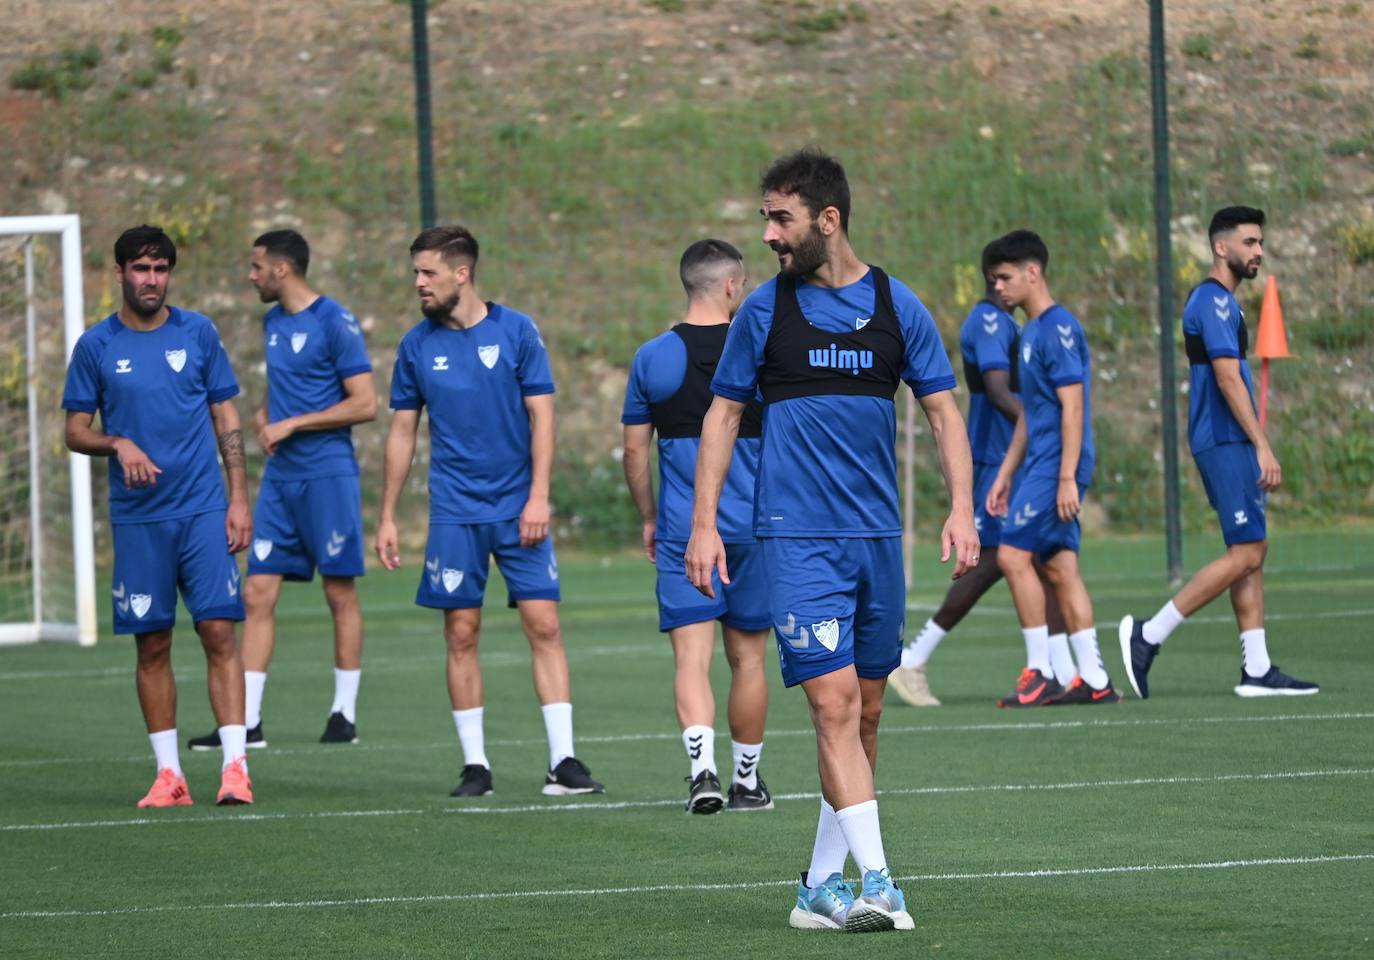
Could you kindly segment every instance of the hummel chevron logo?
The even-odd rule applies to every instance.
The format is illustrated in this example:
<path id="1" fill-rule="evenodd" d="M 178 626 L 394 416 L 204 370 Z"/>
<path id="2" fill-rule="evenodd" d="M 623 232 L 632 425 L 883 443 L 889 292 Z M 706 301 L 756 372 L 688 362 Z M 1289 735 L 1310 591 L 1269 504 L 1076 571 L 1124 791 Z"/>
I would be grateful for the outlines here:
<path id="1" fill-rule="evenodd" d="M 121 613 L 127 613 L 129 608 L 129 602 L 126 598 L 126 591 L 125 584 L 121 581 L 118 589 L 112 590 L 112 594 Z"/>
<path id="2" fill-rule="evenodd" d="M 429 573 L 429 578 L 432 588 L 437 590 L 440 580 L 440 561 L 438 556 L 427 561 L 425 565 Z"/>
<path id="3" fill-rule="evenodd" d="M 343 535 L 339 534 L 337 530 L 331 530 L 331 535 L 326 547 L 326 551 L 329 557 L 333 558 L 339 556 L 347 540 Z"/>
<path id="4" fill-rule="evenodd" d="M 798 627 L 793 613 L 788 612 L 786 627 L 775 624 L 775 628 L 781 637 L 791 646 L 795 649 L 806 649 L 809 645 L 809 636 L 805 627 Z"/>
<path id="5" fill-rule="evenodd" d="M 547 570 L 549 577 L 552 581 L 559 581 L 559 571 L 556 562 L 553 562 L 548 565 Z"/>
<path id="6" fill-rule="evenodd" d="M 699 760 L 701 756 L 703 748 L 704 735 L 696 735 L 688 738 L 689 742 L 689 757 L 693 760 Z"/>
<path id="7" fill-rule="evenodd" d="M 736 773 L 736 778 L 743 778 L 748 777 L 756 766 L 758 755 L 754 754 L 743 753 Z"/>
<path id="8" fill-rule="evenodd" d="M 236 597 L 238 593 L 238 576 L 236 571 L 235 574 L 227 579 L 227 586 L 228 596 L 232 598 Z"/>
<path id="9" fill-rule="evenodd" d="M 449 369 L 447 356 L 435 356 L 433 360 L 433 365 L 432 370 L 437 371 L 446 371 Z"/>
<path id="10" fill-rule="evenodd" d="M 1227 307 L 1229 303 L 1229 298 L 1224 296 L 1214 296 L 1212 297 L 1215 307 L 1220 308 Z"/>
<path id="11" fill-rule="evenodd" d="M 1023 506 L 1021 510 L 1018 510 L 1013 519 L 1015 526 L 1023 526 L 1035 517 L 1039 515 L 1039 512 L 1028 504 Z"/>
<path id="12" fill-rule="evenodd" d="M 983 322 L 983 328 L 986 335 L 995 335 L 999 329 L 999 325 L 995 318 L 992 320 Z"/>
<path id="13" fill-rule="evenodd" d="M 126 374 L 132 372 L 131 361 L 130 359 L 118 359 L 116 362 L 116 367 L 115 372 L 118 374 Z"/>
<path id="14" fill-rule="evenodd" d="M 1229 308 L 1225 309 L 1217 308 L 1215 311 L 1216 318 L 1220 321 L 1225 322 L 1229 321 L 1231 314 Z"/>
<path id="15" fill-rule="evenodd" d="M 1068 325 L 1056 324 L 1056 328 L 1060 336 L 1065 337 L 1071 336 L 1072 332 L 1072 326 Z"/>

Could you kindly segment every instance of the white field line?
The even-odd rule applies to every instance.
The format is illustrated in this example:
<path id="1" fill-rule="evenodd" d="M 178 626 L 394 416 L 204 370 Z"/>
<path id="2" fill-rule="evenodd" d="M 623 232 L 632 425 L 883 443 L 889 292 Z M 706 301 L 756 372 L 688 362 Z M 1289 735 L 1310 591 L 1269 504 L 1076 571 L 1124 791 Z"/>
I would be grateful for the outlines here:
<path id="1" fill-rule="evenodd" d="M 144 817 L 110 820 L 0 825 L 0 833 L 38 832 L 64 830 L 137 826 L 167 826 L 303 820 L 327 818 L 422 816 L 432 814 L 490 815 L 565 812 L 588 812 L 682 806 L 681 797 L 620 801 L 570 800 L 512 806 L 448 806 L 429 809 L 406 809 L 267 814 L 250 813 L 187 817 Z M 1168 786 L 1238 782 L 1257 782 L 1374 775 L 1374 768 L 1286 771 L 1174 777 L 1121 779 L 1043 784 L 1037 783 L 942 786 L 882 789 L 876 793 L 884 797 L 958 795 L 976 793 L 1019 793 L 1123 787 Z M 785 801 L 818 800 L 820 792 L 799 792 L 776 795 L 775 799 Z"/>
<path id="2" fill-rule="evenodd" d="M 1374 720 L 1374 712 L 1345 712 L 1326 714 L 1285 714 L 1250 716 L 1217 716 L 1186 718 L 1153 718 L 1007 722 L 964 724 L 889 725 L 881 727 L 880 734 L 885 737 L 908 734 L 997 732 L 1004 731 L 1075 731 L 1105 728 L 1314 721 Z M 349 746 L 345 752 L 336 746 L 269 749 L 267 756 L 309 756 L 342 753 L 385 752 L 454 750 L 453 739 L 439 742 L 360 744 Z M 147 754 L 119 757 L 50 757 L 26 759 L 0 760 L 0 769 L 102 763 L 147 763 L 149 758 Z M 624 734 L 577 736 L 578 743 L 597 744 L 680 741 L 682 735 L 673 731 Z M 500 747 L 545 746 L 545 738 L 505 739 L 493 738 L 486 741 L 487 745 Z M 814 737 L 813 728 L 767 730 L 767 738 Z"/>
<path id="3" fill-rule="evenodd" d="M 704 893 L 792 886 L 796 879 L 707 884 L 667 884 L 595 888 L 547 889 L 426 895 L 285 901 L 280 900 L 210 904 L 139 906 L 99 910 L 19 911 L 0 913 L 0 921 L 35 919 L 89 918 L 190 912 L 288 910 L 510 900 L 555 897 L 623 895 L 657 893 Z M 897 879 L 907 884 L 972 881 L 1074 878 L 1088 876 L 1202 871 L 1281 866 L 1299 866 L 1374 861 L 1374 852 L 1337 855 L 1317 855 L 1160 864 L 1129 864 L 1082 868 L 1042 868 L 1026 870 L 901 875 Z"/>

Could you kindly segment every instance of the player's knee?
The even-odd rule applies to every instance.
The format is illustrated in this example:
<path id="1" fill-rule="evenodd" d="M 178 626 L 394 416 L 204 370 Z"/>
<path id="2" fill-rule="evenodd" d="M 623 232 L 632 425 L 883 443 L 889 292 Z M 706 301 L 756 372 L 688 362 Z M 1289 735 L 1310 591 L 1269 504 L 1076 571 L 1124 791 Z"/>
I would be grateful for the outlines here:
<path id="1" fill-rule="evenodd" d="M 558 618 L 554 616 L 543 616 L 529 620 L 525 625 L 525 631 L 531 646 L 557 646 L 562 644 L 561 628 Z"/>
<path id="2" fill-rule="evenodd" d="M 279 591 L 277 585 L 268 578 L 250 576 L 245 579 L 243 587 L 243 598 L 245 609 L 255 615 L 265 614 L 270 616 L 274 613 Z"/>
<path id="3" fill-rule="evenodd" d="M 1247 576 L 1261 569 L 1267 554 L 1267 541 L 1257 541 L 1248 543 L 1236 544 L 1228 548 L 1242 576 Z"/>
<path id="4" fill-rule="evenodd" d="M 997 560 L 998 570 L 1005 576 L 1010 577 L 1031 567 L 1031 555 L 1025 551 L 1003 547 L 997 550 Z"/>
<path id="5" fill-rule="evenodd" d="M 446 623 L 445 630 L 445 638 L 448 651 L 454 654 L 466 654 L 475 652 L 478 644 L 479 632 L 475 626 L 464 621 Z"/>
<path id="6" fill-rule="evenodd" d="M 324 586 L 324 591 L 327 604 L 335 617 L 350 612 L 358 607 L 358 598 L 355 582 L 351 579 L 326 579 Z"/>
<path id="7" fill-rule="evenodd" d="M 829 732 L 837 732 L 846 727 L 852 728 L 852 724 L 858 720 L 861 712 L 859 694 L 857 688 L 852 691 L 838 688 L 829 688 L 813 693 L 810 697 L 810 706 L 819 734 L 823 736 Z"/>
<path id="8" fill-rule="evenodd" d="M 170 660 L 171 644 L 171 637 L 170 632 L 161 632 L 139 636 L 136 641 L 137 661 L 140 667 L 147 667 L 159 665 Z"/>

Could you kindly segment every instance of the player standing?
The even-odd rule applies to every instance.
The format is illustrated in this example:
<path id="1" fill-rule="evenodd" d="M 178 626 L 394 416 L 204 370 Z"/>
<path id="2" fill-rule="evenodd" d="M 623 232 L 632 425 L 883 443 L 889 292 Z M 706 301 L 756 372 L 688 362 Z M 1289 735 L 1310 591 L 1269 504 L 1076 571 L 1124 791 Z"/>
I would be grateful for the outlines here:
<path id="1" fill-rule="evenodd" d="M 766 412 L 755 507 L 755 534 L 761 538 L 784 682 L 806 692 L 816 734 L 823 800 L 810 867 L 802 876 L 790 924 L 796 928 L 863 930 L 914 929 L 903 895 L 887 869 L 874 786 L 878 728 L 887 678 L 900 661 L 905 597 L 896 473 L 894 394 L 905 379 L 921 402 L 936 438 L 953 509 L 941 535 L 945 560 L 957 551 L 956 577 L 976 564 L 978 551 L 971 498 L 971 460 L 964 426 L 951 392 L 956 383 L 933 320 L 910 289 L 857 258 L 848 240 L 850 190 L 842 165 L 819 151 L 809 149 L 777 159 L 761 178 L 764 240 L 778 255 L 780 274 L 749 295 L 732 324 L 711 389 L 716 395 L 704 422 L 695 481 L 695 510 L 685 564 L 694 586 L 713 597 L 713 574 L 731 583 L 716 515 L 734 444 L 747 404 L 761 391 Z M 858 899 L 840 872 L 851 852 L 864 878 Z"/>
<path id="2" fill-rule="evenodd" d="M 255 414 L 258 443 L 267 456 L 256 503 L 253 540 L 244 590 L 246 613 L 242 654 L 245 666 L 247 746 L 266 747 L 260 712 L 275 641 L 275 609 L 284 579 L 309 583 L 318 567 L 333 622 L 335 661 L 335 693 L 321 743 L 356 743 L 356 704 L 361 668 L 363 621 L 354 578 L 365 574 L 359 472 L 349 427 L 376 419 L 377 399 L 363 333 L 352 314 L 336 301 L 318 294 L 307 281 L 310 253 L 306 239 L 294 230 L 277 230 L 260 235 L 253 243 L 249 278 L 263 302 L 275 304 L 262 319 L 268 393 Z M 193 750 L 219 747 L 216 733 L 189 741 Z"/>
<path id="3" fill-rule="evenodd" d="M 647 557 L 656 564 L 660 630 L 668 632 L 675 657 L 674 693 L 677 715 L 690 765 L 688 812 L 702 814 L 719 812 L 724 802 L 714 756 L 715 703 L 708 675 L 715 642 L 715 620 L 721 620 L 725 652 L 732 671 L 729 708 L 734 773 L 727 808 L 738 811 L 773 809 L 771 794 L 758 774 L 768 697 L 764 665 L 770 616 L 760 547 L 752 532 L 752 512 L 762 424 L 760 404 L 750 402 L 743 418 L 720 502 L 718 523 L 733 576 L 729 587 L 714 580 L 715 599 L 707 602 L 685 577 L 684 555 L 691 528 L 693 479 L 703 419 L 712 400 L 710 387 L 731 321 L 744 297 L 745 269 L 741 252 L 726 242 L 707 238 L 690 245 L 680 259 L 680 277 L 689 302 L 683 322 L 643 345 L 635 354 L 624 404 L 624 469 L 629 490 L 643 521 L 643 540 Z M 656 505 L 650 471 L 650 445 L 658 433 L 659 497 Z"/>
<path id="4" fill-rule="evenodd" d="M 248 804 L 254 800 L 245 755 L 243 666 L 235 640 L 235 623 L 244 619 L 236 554 L 247 546 L 252 533 L 240 420 L 232 398 L 240 392 L 219 334 L 208 317 L 165 304 L 177 252 L 173 241 L 158 227 L 143 225 L 126 230 L 114 244 L 115 272 L 123 297 L 119 310 L 84 333 L 73 350 L 63 397 L 66 445 L 75 452 L 109 458 L 109 501 L 114 551 L 114 633 L 136 636 L 138 695 L 158 768 L 157 779 L 138 807 L 188 806 L 193 802 L 180 765 L 176 729 L 176 689 L 170 654 L 179 590 L 199 634 L 207 663 L 209 694 L 223 751 L 219 805 Z M 228 483 L 228 500 L 216 464 L 216 441 Z M 92 426 L 98 411 L 102 427 Z"/>
<path id="5" fill-rule="evenodd" d="M 985 256 L 998 296 L 1011 308 L 1020 307 L 1029 319 L 1021 333 L 1018 372 L 1023 404 L 1006 455 L 985 498 L 988 513 L 1005 517 L 997 559 L 1012 593 L 1026 644 L 1027 662 L 1012 693 L 998 702 L 999 707 L 1023 707 L 1049 703 L 1117 703 L 1121 699 L 1102 666 L 1091 601 L 1078 566 L 1081 499 L 1092 480 L 1095 456 L 1091 423 L 1091 362 L 1086 337 L 1076 317 L 1052 298 L 1045 277 L 1050 254 L 1039 236 L 1028 230 L 1016 230 L 993 242 Z M 1037 564 L 1054 589 L 1077 661 L 1078 674 L 1066 688 L 1056 680 L 1050 661 L 1046 595 L 1037 572 Z M 1012 482 L 1019 468 L 1021 473 L 1013 491 Z"/>
<path id="6" fill-rule="evenodd" d="M 1243 697 L 1316 694 L 1319 685 L 1288 676 L 1272 663 L 1267 649 L 1264 612 L 1263 565 L 1267 552 L 1266 494 L 1281 485 L 1281 467 L 1256 417 L 1250 370 L 1247 362 L 1248 330 L 1235 291 L 1244 279 L 1254 279 L 1262 263 L 1264 214 L 1260 209 L 1237 206 L 1216 211 L 1208 228 L 1214 263 L 1208 277 L 1191 292 L 1184 309 L 1183 328 L 1190 368 L 1189 445 L 1210 501 L 1219 519 L 1227 552 L 1198 571 L 1150 620 L 1140 621 L 1129 615 L 1120 621 L 1119 639 L 1128 676 L 1135 692 L 1143 699 L 1149 697 L 1148 672 L 1164 641 L 1183 621 L 1229 589 L 1242 647 L 1242 674 L 1234 693 Z"/>
<path id="7" fill-rule="evenodd" d="M 408 332 L 398 347 L 391 387 L 392 420 L 387 436 L 382 500 L 375 551 L 389 571 L 400 566 L 395 508 L 413 461 L 421 407 L 429 410 L 431 443 L 429 536 L 416 604 L 444 611 L 448 686 L 465 765 L 453 796 L 480 796 L 492 793 L 492 775 L 484 744 L 484 694 L 477 649 L 489 559 L 494 554 L 531 647 L 534 686 L 543 711 L 551 759 L 542 792 L 549 795 L 601 793 L 604 789 L 574 755 L 569 670 L 558 617 L 559 574 L 550 531 L 549 485 L 554 451 L 554 384 L 544 344 L 530 317 L 480 297 L 474 280 L 479 252 L 477 240 L 462 226 L 440 226 L 423 230 L 410 246 L 416 289 L 425 318 Z"/>

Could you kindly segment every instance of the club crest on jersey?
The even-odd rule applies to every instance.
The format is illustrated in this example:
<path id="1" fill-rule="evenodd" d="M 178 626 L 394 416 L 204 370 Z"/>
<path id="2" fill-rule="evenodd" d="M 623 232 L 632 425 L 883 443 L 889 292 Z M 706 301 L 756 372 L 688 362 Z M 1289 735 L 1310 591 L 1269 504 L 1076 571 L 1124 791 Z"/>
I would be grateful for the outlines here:
<path id="1" fill-rule="evenodd" d="M 307 341 L 308 337 L 308 333 L 302 332 L 298 332 L 291 335 L 291 346 L 293 353 L 299 353 Z"/>
<path id="2" fill-rule="evenodd" d="M 464 571 L 451 568 L 444 568 L 441 573 L 441 577 L 444 588 L 448 593 L 453 593 L 463 581 L 464 575 Z"/>
<path id="3" fill-rule="evenodd" d="M 274 543 L 269 539 L 259 538 L 254 540 L 253 545 L 253 552 L 256 558 L 260 561 L 265 560 L 272 551 Z"/>
<path id="4" fill-rule="evenodd" d="M 841 370 L 849 370 L 856 376 L 860 369 L 871 369 L 873 365 L 873 350 L 838 349 L 836 343 L 831 343 L 828 349 L 808 349 L 808 362 L 812 368 L 827 368 Z"/>
<path id="5" fill-rule="evenodd" d="M 804 626 L 800 627 L 796 624 L 795 615 L 789 611 L 786 625 L 774 624 L 780 638 L 793 648 L 799 650 L 808 648 L 810 643 L 809 634 Z M 782 653 L 782 645 L 780 641 L 778 650 Z"/>
<path id="6" fill-rule="evenodd" d="M 500 355 L 500 348 L 499 344 L 493 344 L 478 347 L 478 355 L 480 360 L 487 369 L 493 369 Z"/>
<path id="7" fill-rule="evenodd" d="M 132 373 L 131 360 L 121 358 L 116 361 L 116 365 L 115 372 L 118 374 Z"/>
<path id="8" fill-rule="evenodd" d="M 152 599 L 150 594 L 132 594 L 129 599 L 131 608 L 133 612 L 138 618 L 142 619 L 150 609 Z"/>
<path id="9" fill-rule="evenodd" d="M 1029 362 L 1031 358 L 1032 352 L 1031 344 L 1027 343 L 1023 348 L 1022 352 L 1023 362 Z"/>
<path id="10" fill-rule="evenodd" d="M 187 357 L 185 349 L 165 350 L 165 358 L 170 367 L 176 372 L 181 372 L 185 365 Z"/>
<path id="11" fill-rule="evenodd" d="M 840 633 L 839 623 L 836 617 L 821 622 L 812 624 L 811 629 L 814 636 L 827 650 L 834 652 L 838 644 Z"/>
<path id="12" fill-rule="evenodd" d="M 855 318 L 855 330 L 858 331 L 863 329 L 872 321 L 872 317 L 867 318 Z"/>
<path id="13" fill-rule="evenodd" d="M 446 371 L 449 369 L 447 356 L 435 356 L 433 359 L 433 365 L 432 370 L 437 371 Z"/>

